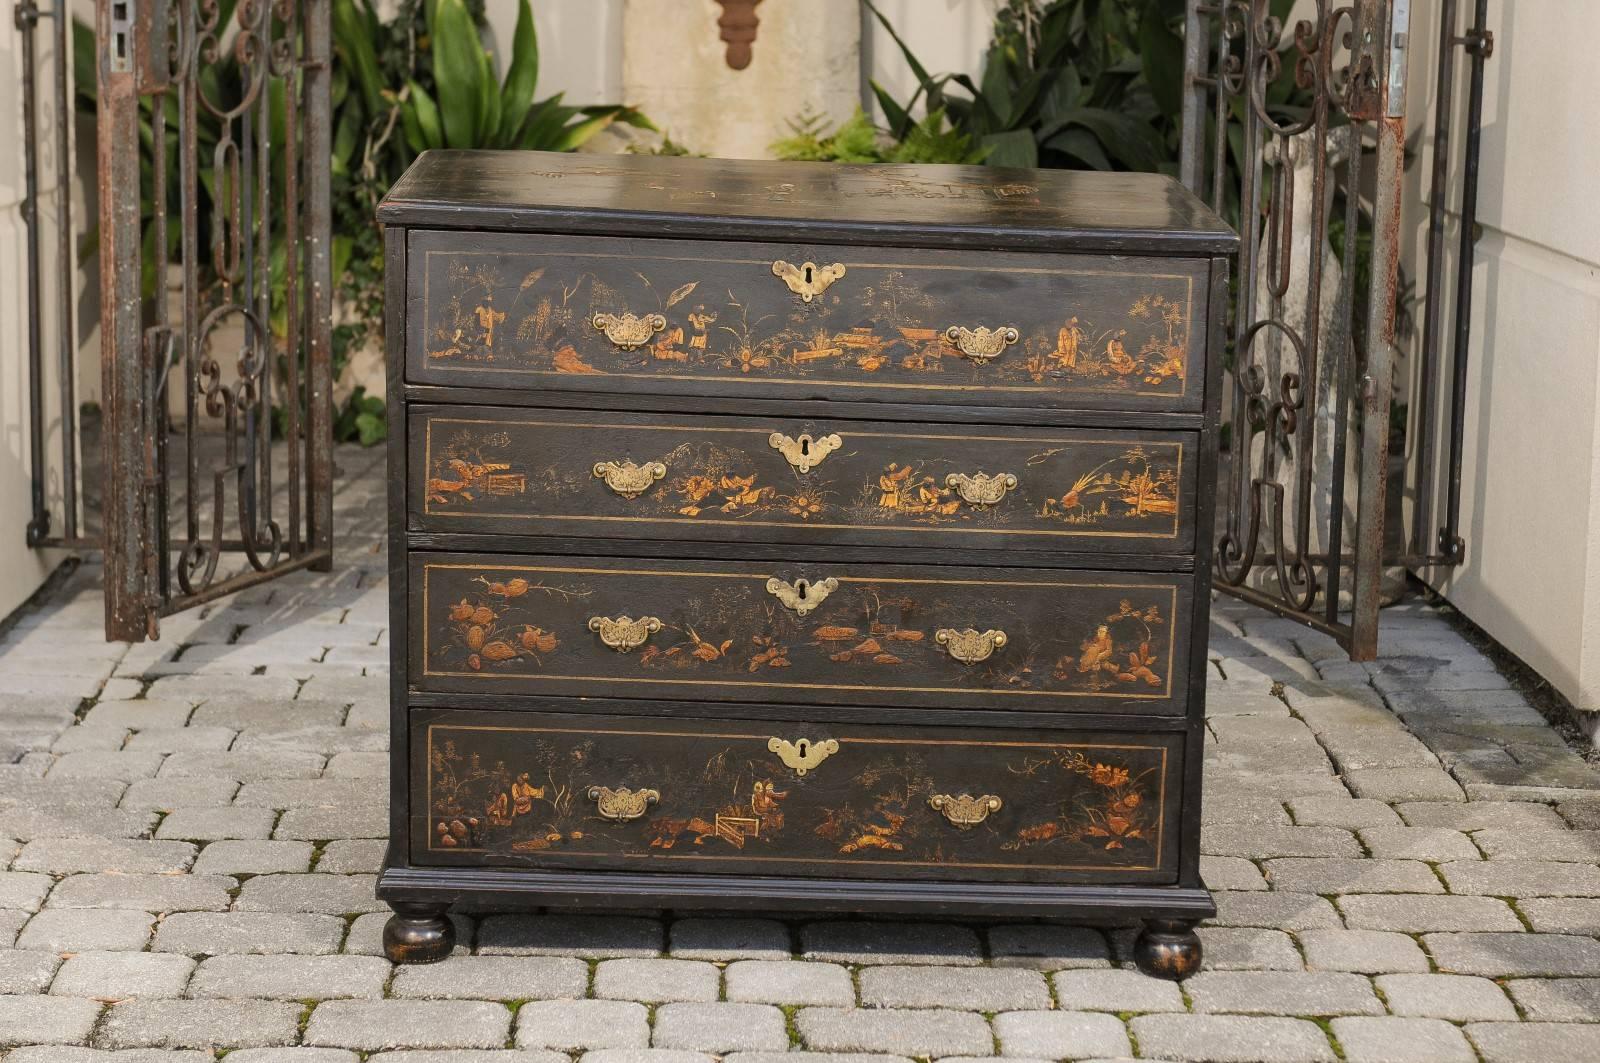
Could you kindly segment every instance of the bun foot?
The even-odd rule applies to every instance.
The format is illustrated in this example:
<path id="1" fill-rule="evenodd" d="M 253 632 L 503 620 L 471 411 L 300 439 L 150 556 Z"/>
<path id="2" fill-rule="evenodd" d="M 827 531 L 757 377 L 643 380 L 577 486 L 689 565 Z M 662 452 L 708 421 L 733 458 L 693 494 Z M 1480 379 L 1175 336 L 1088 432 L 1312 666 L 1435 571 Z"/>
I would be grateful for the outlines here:
<path id="1" fill-rule="evenodd" d="M 409 903 L 391 903 L 394 913 L 384 926 L 382 937 L 384 952 L 390 961 L 399 964 L 424 964 L 440 962 L 452 953 L 456 939 L 455 925 L 448 917 L 445 906 Z"/>
<path id="2" fill-rule="evenodd" d="M 1202 945 L 1189 920 L 1147 920 L 1144 930 L 1136 940 L 1133 949 L 1133 958 L 1138 969 L 1148 976 L 1171 980 L 1184 979 L 1198 972 L 1202 958 Z"/>

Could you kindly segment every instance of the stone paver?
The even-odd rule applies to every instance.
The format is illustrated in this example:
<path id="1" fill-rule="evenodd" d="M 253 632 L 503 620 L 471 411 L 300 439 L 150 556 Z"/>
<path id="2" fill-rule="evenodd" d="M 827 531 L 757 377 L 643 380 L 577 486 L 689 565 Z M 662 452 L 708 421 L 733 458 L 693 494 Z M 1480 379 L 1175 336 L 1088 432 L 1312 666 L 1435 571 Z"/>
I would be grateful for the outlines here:
<path id="1" fill-rule="evenodd" d="M 201 963 L 189 986 L 188 995 L 197 998 L 275 998 L 305 1000 L 324 1000 L 336 998 L 381 998 L 392 968 L 387 961 L 374 957 L 339 955 L 306 956 L 289 954 L 212 956 Z"/>
<path id="2" fill-rule="evenodd" d="M 1176 983 L 1150 978 L 1131 970 L 1061 971 L 1052 977 L 1059 1005 L 1064 1009 L 1118 1012 L 1160 1012 L 1185 1010 L 1182 993 Z"/>
<path id="3" fill-rule="evenodd" d="M 403 966 L 397 969 L 391 988 L 394 997 L 487 999 L 494 1000 L 580 999 L 585 995 L 589 980 L 589 966 L 581 960 L 573 958 L 508 956 L 454 956 L 440 963 L 427 965 Z"/>
<path id="4" fill-rule="evenodd" d="M 1003 1056 L 1042 1059 L 1114 1057 L 1131 1055 L 1131 1046 L 1123 1023 L 1114 1016 L 1092 1013 L 1029 1011 L 1017 1011 L 995 1015 L 993 1026 Z"/>
<path id="5" fill-rule="evenodd" d="M 1271 1015 L 1291 1014 L 1298 1015 L 1381 1014 L 1384 1010 L 1367 979 L 1355 974 L 1308 972 L 1203 972 L 1185 981 L 1184 989 L 1196 1012 Z"/>
<path id="6" fill-rule="evenodd" d="M 1201 1059 L 1216 1063 L 1330 1063 L 1337 1058 L 1325 1034 L 1315 1023 L 1297 1018 L 1224 1015 L 1147 1015 L 1135 1017 L 1129 1025 L 1144 1058 L 1179 1060 Z"/>
<path id="7" fill-rule="evenodd" d="M 347 1048 L 362 1051 L 407 1048 L 498 1048 L 505 1044 L 513 1016 L 502 1004 L 483 1001 L 377 1000 L 333 1000 L 317 1005 L 305 1030 L 304 1042 L 309 1045 Z"/>
<path id="8" fill-rule="evenodd" d="M 95 1034 L 95 1046 L 114 1049 L 133 1048 L 206 1049 L 288 1045 L 297 1041 L 301 1004 L 259 1000 L 156 1000 L 137 998 L 121 1001 L 108 1009 Z"/>
<path id="9" fill-rule="evenodd" d="M 1019 969 L 875 966 L 862 969 L 859 978 L 860 1005 L 870 1007 L 938 1008 L 958 1003 L 962 1008 L 990 1012 L 1048 1008 L 1051 1004 L 1049 990 L 1043 975 L 1034 971 Z"/>
<path id="10" fill-rule="evenodd" d="M 81 952 L 71 956 L 63 963 L 50 986 L 51 995 L 89 997 L 112 1000 L 136 996 L 145 998 L 176 997 L 182 994 L 196 965 L 192 958 L 171 954 L 139 952 Z"/>
<path id="11" fill-rule="evenodd" d="M 721 973 L 711 962 L 675 959 L 622 958 L 601 961 L 595 969 L 594 996 L 603 999 L 631 1000 L 649 1003 L 716 1001 L 720 993 Z"/>
<path id="12" fill-rule="evenodd" d="M 800 1009 L 795 1015 L 795 1024 L 804 1045 L 811 1050 L 830 1052 L 881 1052 L 912 1056 L 990 1055 L 993 1051 L 993 1033 L 987 1021 L 977 1013 L 944 1010 L 844 1009 L 810 1007 Z"/>
<path id="13" fill-rule="evenodd" d="M 1392 1014 L 1401 1016 L 1436 1018 L 1459 1022 L 1474 1021 L 1516 1020 L 1516 1010 L 1502 989 L 1492 980 L 1473 976 L 1442 974 L 1401 974 L 1380 975 L 1374 982 L 1383 995 Z"/>
<path id="14" fill-rule="evenodd" d="M 77 1044 L 87 1039 L 101 1011 L 101 1005 L 94 1000 L 23 995 L 0 996 L 0 1047 L 32 1045 Z"/>
<path id="15" fill-rule="evenodd" d="M 644 1049 L 650 1044 L 650 1029 L 647 1010 L 643 1004 L 621 1001 L 576 1000 L 532 1002 L 519 1009 L 516 1021 L 516 1043 L 519 1048 L 552 1049 L 566 1051 L 597 1049 Z"/>
<path id="16" fill-rule="evenodd" d="M 720 1055 L 740 1051 L 782 1051 L 790 1045 L 784 1014 L 775 1006 L 751 1003 L 704 1003 L 680 1002 L 664 1004 L 655 1011 L 651 1044 L 659 1048 L 699 1051 Z"/>
<path id="17" fill-rule="evenodd" d="M 1404 972 L 1425 973 L 1431 969 L 1428 958 L 1412 938 L 1404 934 L 1372 930 L 1343 930 L 1321 929 L 1301 932 L 1298 937 L 1305 956 L 1306 969 L 1376 974 Z"/>
<path id="18" fill-rule="evenodd" d="M 1475 1063 L 1476 1055 L 1460 1029 L 1443 1020 L 1426 1018 L 1390 1017 L 1341 1017 L 1333 1019 L 1330 1025 L 1342 1048 L 1347 1063 Z"/>
<path id="19" fill-rule="evenodd" d="M 1384 658 L 1355 665 L 1325 636 L 1221 598 L 1212 625 L 1209 756 L 1200 861 L 1219 913 L 1200 928 L 1207 965 L 1182 986 L 1141 976 L 1127 964 L 1134 931 L 1045 920 L 970 921 L 839 914 L 604 911 L 455 912 L 457 953 L 443 964 L 394 968 L 381 954 L 385 908 L 372 897 L 387 835 L 387 593 L 383 453 L 341 448 L 334 572 L 299 572 L 165 620 L 160 644 L 104 644 L 98 562 L 85 562 L 50 602 L 0 626 L 0 1042 L 10 1063 L 211 1063 L 225 1049 L 231 1063 L 617 1063 L 887 1063 L 982 1060 L 1145 1059 L 1353 1063 L 1600 1059 L 1600 779 L 1475 647 L 1431 609 L 1408 603 L 1384 612 Z M 66 643 L 72 659 L 42 670 L 43 653 Z"/>
<path id="20" fill-rule="evenodd" d="M 848 969 L 840 965 L 814 961 L 777 961 L 743 960 L 729 964 L 724 975 L 727 1000 L 734 1001 L 777 1004 L 851 1006 L 856 1003 L 856 992 Z"/>

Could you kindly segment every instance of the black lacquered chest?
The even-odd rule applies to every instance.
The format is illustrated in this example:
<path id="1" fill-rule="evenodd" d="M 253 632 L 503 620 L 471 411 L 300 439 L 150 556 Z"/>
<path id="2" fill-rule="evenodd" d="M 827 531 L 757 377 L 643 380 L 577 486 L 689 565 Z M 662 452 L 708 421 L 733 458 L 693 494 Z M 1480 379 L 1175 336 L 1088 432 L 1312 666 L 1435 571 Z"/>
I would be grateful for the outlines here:
<path id="1" fill-rule="evenodd" d="M 391 842 L 378 893 L 396 909 L 384 939 L 394 960 L 442 959 L 452 943 L 447 906 L 602 906 L 912 913 L 1145 923 L 1135 957 L 1150 972 L 1184 974 L 1200 960 L 1192 923 L 1213 911 L 1198 871 L 1203 712 L 1219 349 L 1233 234 L 1201 204 L 1166 177 L 956 167 L 842 166 L 531 153 L 433 152 L 422 156 L 379 208 L 387 236 L 393 731 Z"/>

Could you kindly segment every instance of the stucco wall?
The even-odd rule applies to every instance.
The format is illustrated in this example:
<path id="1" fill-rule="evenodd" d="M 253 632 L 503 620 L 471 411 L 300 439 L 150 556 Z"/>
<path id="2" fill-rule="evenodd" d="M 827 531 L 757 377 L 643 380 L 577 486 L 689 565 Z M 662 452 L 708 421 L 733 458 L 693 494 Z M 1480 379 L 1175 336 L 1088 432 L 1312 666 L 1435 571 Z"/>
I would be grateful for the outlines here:
<path id="1" fill-rule="evenodd" d="M 1462 507 L 1468 559 L 1460 569 L 1426 574 L 1457 607 L 1584 709 L 1600 709 L 1600 326 L 1600 139 L 1586 114 L 1600 81 L 1589 43 L 1600 37 L 1600 5 L 1559 0 L 1490 0 L 1490 20 L 1497 48 L 1487 67 L 1479 219 L 1484 231 L 1476 253 Z M 1416 130 L 1433 114 L 1437 0 L 1417 0 L 1408 120 Z M 1432 141 L 1423 137 L 1407 177 L 1407 220 L 1413 237 L 1405 267 L 1415 278 L 1422 271 Z M 1458 59 L 1460 104 L 1464 115 L 1466 65 Z M 1459 165 L 1453 173 L 1451 206 L 1458 202 Z M 1458 229 L 1452 214 L 1451 267 Z"/>

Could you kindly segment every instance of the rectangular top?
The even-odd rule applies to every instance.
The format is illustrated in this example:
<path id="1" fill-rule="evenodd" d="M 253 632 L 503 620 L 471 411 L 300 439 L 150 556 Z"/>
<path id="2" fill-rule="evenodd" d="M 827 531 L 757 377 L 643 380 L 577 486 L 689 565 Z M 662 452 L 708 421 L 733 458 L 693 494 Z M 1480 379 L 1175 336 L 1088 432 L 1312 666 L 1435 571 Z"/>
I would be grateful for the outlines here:
<path id="1" fill-rule="evenodd" d="M 1121 253 L 1228 253 L 1236 250 L 1237 236 L 1213 211 L 1169 176 L 1155 174 L 1013 169 L 986 166 L 804 163 L 652 156 L 503 151 L 438 150 L 423 153 L 391 189 L 377 210 L 382 223 L 427 228 L 577 233 L 631 236 L 785 240 L 914 246 L 948 246 Z"/>

